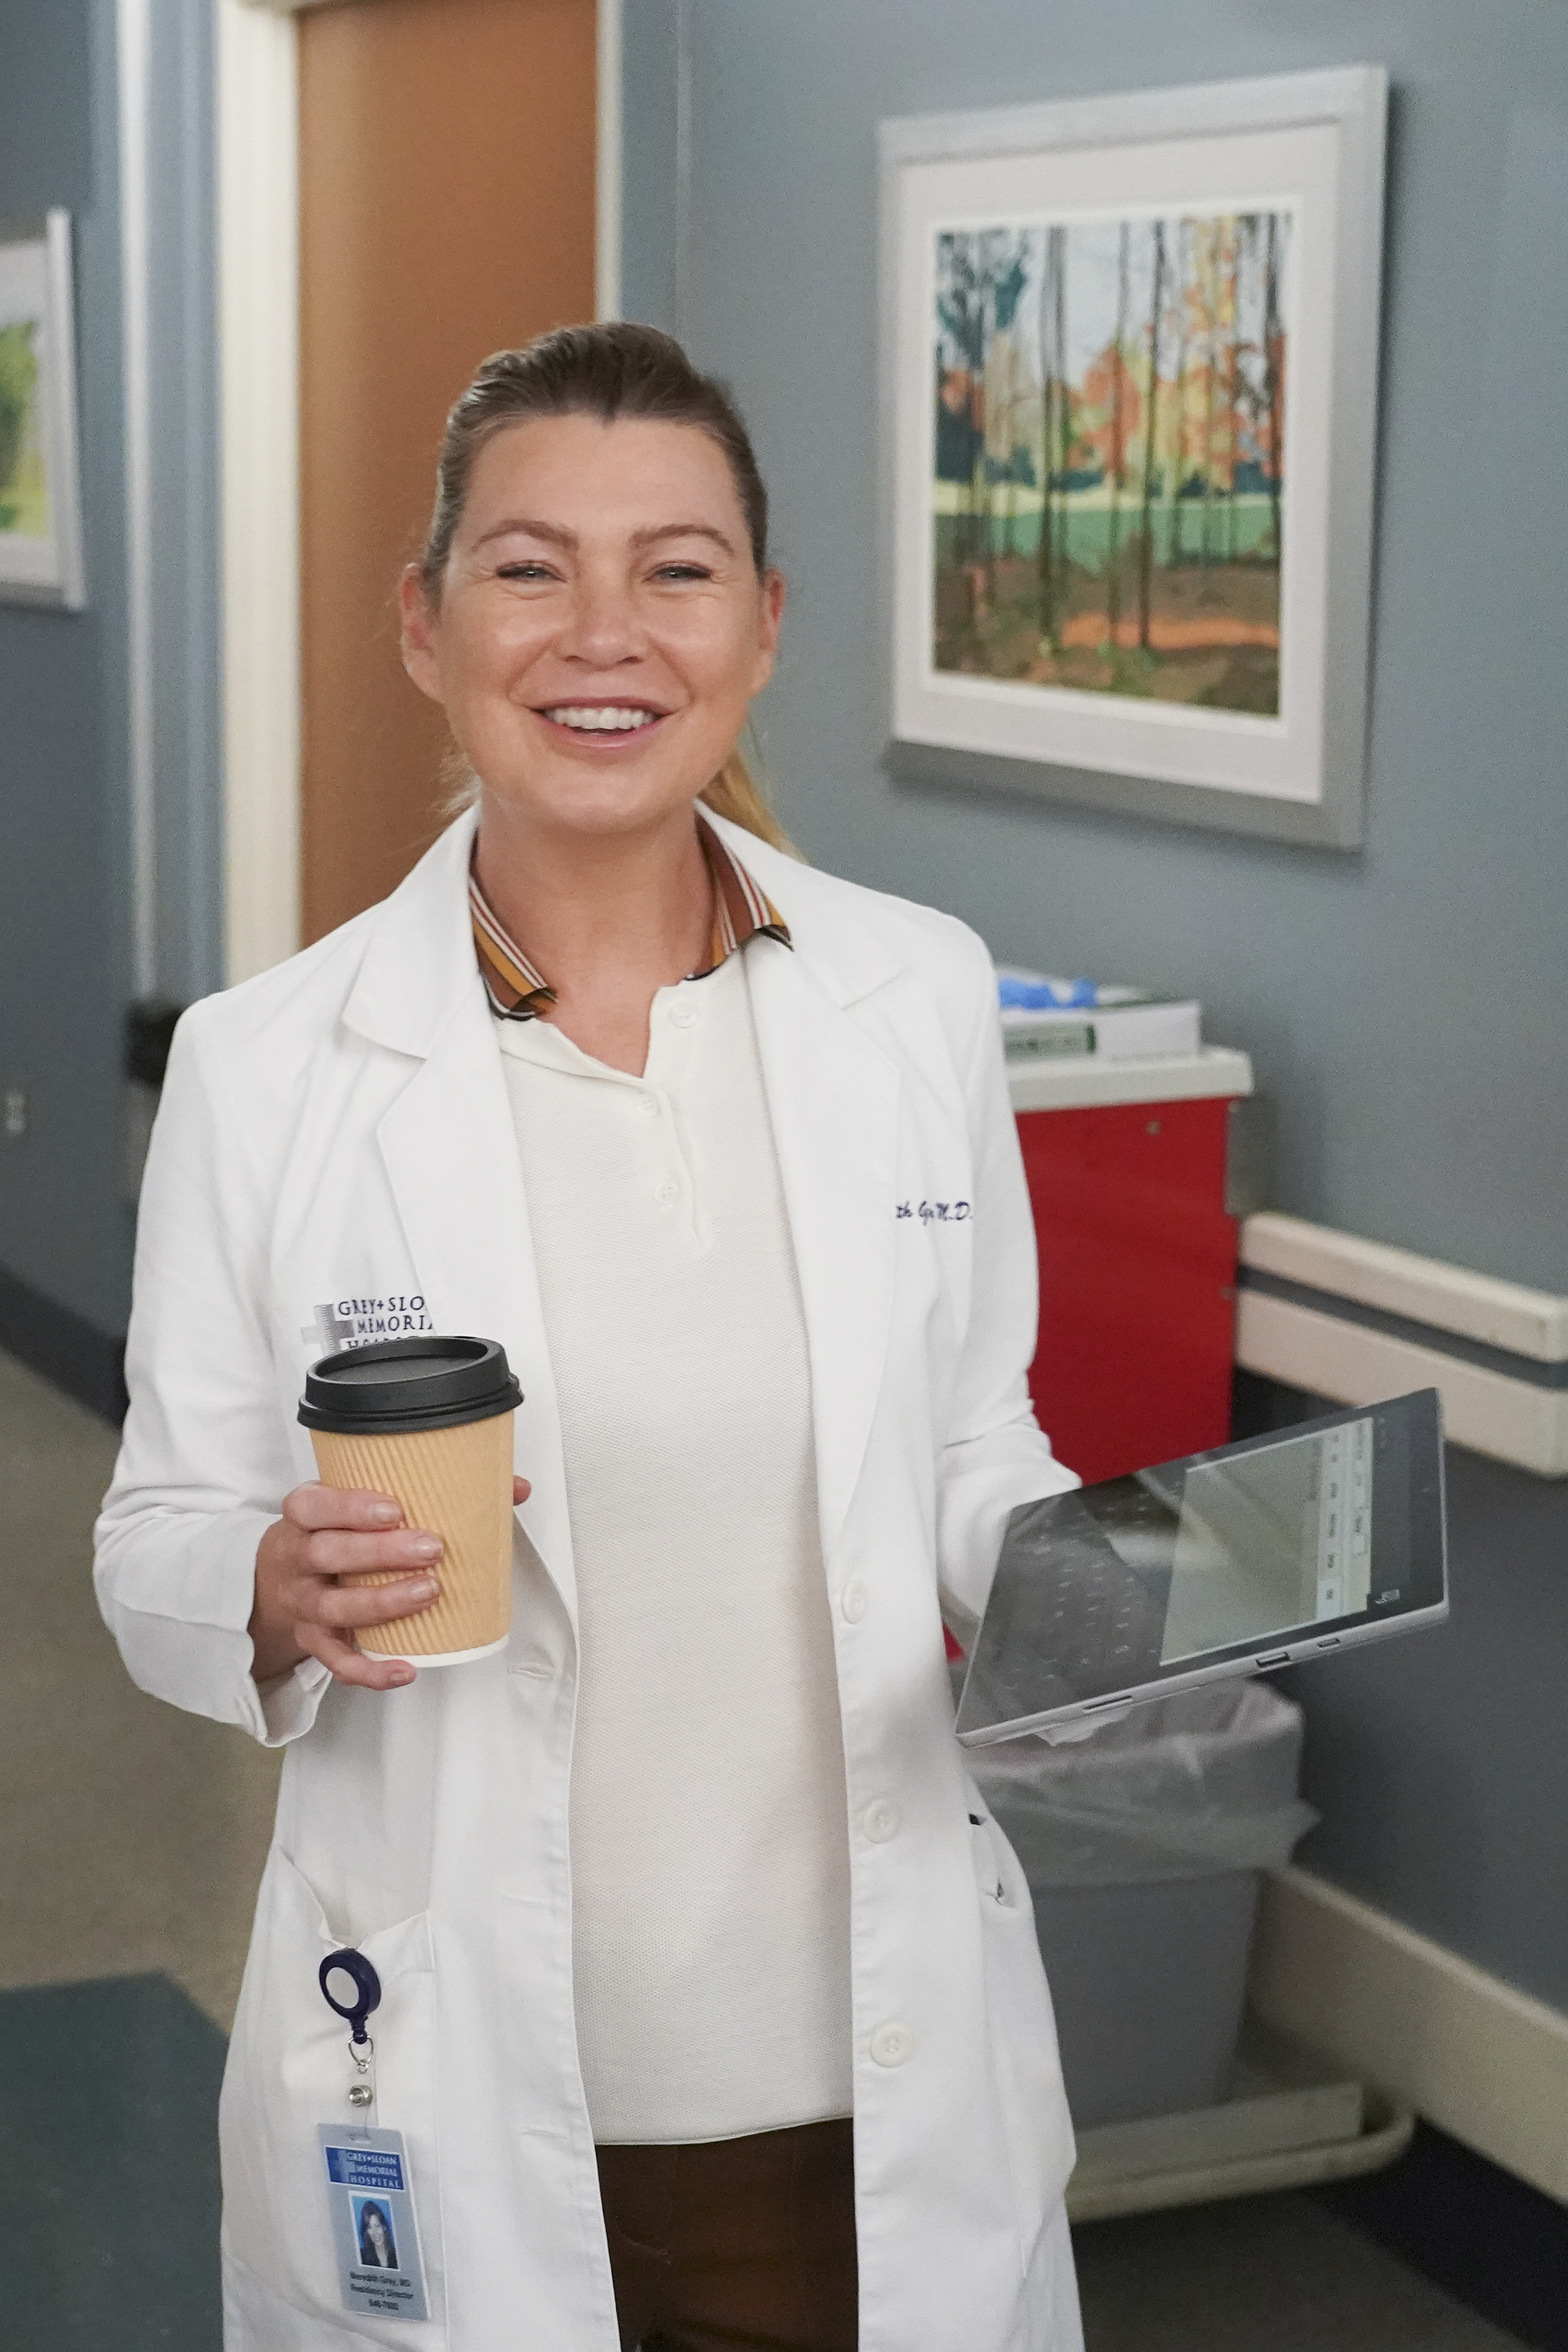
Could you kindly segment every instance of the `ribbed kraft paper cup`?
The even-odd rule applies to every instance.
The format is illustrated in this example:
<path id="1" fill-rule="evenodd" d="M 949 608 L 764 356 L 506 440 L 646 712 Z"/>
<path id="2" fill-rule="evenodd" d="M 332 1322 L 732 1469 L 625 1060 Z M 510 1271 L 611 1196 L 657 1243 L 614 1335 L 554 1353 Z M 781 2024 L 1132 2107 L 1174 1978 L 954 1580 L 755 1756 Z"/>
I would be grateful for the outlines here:
<path id="1" fill-rule="evenodd" d="M 496 1343 L 434 1338 L 348 1351 L 312 1367 L 301 1408 L 323 1482 L 337 1488 L 382 1492 L 396 1499 L 407 1526 L 437 1534 L 446 1547 L 437 1571 L 441 1590 L 437 1602 L 416 1614 L 357 1630 L 358 1646 L 371 1655 L 405 1657 L 425 1665 L 459 1663 L 496 1651 L 507 1639 L 510 1619 L 512 1528 L 513 1409 L 520 1394 Z M 378 1587 L 393 1580 L 392 1573 L 343 1577 L 345 1586 Z"/>

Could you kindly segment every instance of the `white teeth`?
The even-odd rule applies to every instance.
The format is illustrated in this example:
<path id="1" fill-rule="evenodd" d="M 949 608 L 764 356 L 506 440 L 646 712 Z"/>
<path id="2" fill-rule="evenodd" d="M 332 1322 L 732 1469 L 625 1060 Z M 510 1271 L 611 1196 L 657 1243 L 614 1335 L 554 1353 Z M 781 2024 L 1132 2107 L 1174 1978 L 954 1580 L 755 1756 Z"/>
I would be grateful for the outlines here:
<path id="1" fill-rule="evenodd" d="M 650 723 L 658 714 L 640 707 L 593 706 L 558 706 L 546 708 L 544 715 L 555 722 L 578 730 L 593 731 L 630 731 Z"/>

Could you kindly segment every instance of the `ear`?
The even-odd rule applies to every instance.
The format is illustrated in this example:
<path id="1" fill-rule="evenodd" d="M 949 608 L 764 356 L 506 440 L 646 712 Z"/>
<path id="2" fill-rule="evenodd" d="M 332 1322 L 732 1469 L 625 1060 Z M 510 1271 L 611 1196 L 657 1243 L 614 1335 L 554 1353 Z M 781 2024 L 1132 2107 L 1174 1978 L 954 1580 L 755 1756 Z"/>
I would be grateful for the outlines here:
<path id="1" fill-rule="evenodd" d="M 786 584 L 782 572 L 770 569 L 763 576 L 760 585 L 760 601 L 757 660 L 751 691 L 754 696 L 765 685 L 773 673 L 787 593 Z"/>
<path id="2" fill-rule="evenodd" d="M 430 699 L 443 701 L 437 641 L 439 614 L 431 604 L 417 564 L 411 563 L 405 568 L 398 583 L 401 621 L 400 650 L 404 666 L 411 679 Z"/>

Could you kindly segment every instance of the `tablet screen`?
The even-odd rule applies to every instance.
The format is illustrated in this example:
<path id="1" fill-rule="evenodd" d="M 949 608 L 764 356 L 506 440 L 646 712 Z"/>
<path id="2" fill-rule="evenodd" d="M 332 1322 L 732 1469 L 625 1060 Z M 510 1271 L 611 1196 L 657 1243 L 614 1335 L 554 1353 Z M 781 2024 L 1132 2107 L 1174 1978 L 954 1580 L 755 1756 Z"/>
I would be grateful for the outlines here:
<path id="1" fill-rule="evenodd" d="M 1012 1515 L 960 1712 L 961 1734 L 1181 1676 L 1214 1664 L 1246 1659 L 1286 1642 L 1294 1656 L 1337 1646 L 1390 1618 L 1441 1604 L 1444 1595 L 1439 1424 L 1436 1395 L 1428 1391 L 1026 1505 Z"/>
<path id="2" fill-rule="evenodd" d="M 1090 1491 L 1089 1507 L 1122 1559 L 1166 1579 L 1166 1601 L 1160 1652 L 1162 1664 L 1289 1629 L 1362 1612 L 1370 1601 L 1373 1423 L 1370 1414 L 1303 1442 L 1272 1444 L 1229 1459 L 1194 1463 L 1180 1479 L 1167 1480 L 1156 1470 L 1126 1482 L 1152 1510 L 1127 1512 L 1105 1486 Z"/>

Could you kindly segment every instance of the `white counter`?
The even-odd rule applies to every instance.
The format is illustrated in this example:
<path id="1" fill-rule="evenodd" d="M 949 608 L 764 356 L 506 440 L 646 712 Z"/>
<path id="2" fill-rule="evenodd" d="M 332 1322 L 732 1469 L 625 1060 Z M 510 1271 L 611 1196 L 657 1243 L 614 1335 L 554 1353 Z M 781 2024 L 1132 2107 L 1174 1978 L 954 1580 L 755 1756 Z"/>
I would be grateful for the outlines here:
<path id="1" fill-rule="evenodd" d="M 1208 1045 L 1195 1054 L 1118 1061 L 1092 1054 L 1016 1060 L 1008 1063 L 1009 1086 L 1014 1112 L 1248 1096 L 1253 1092 L 1253 1073 L 1247 1054 Z"/>

